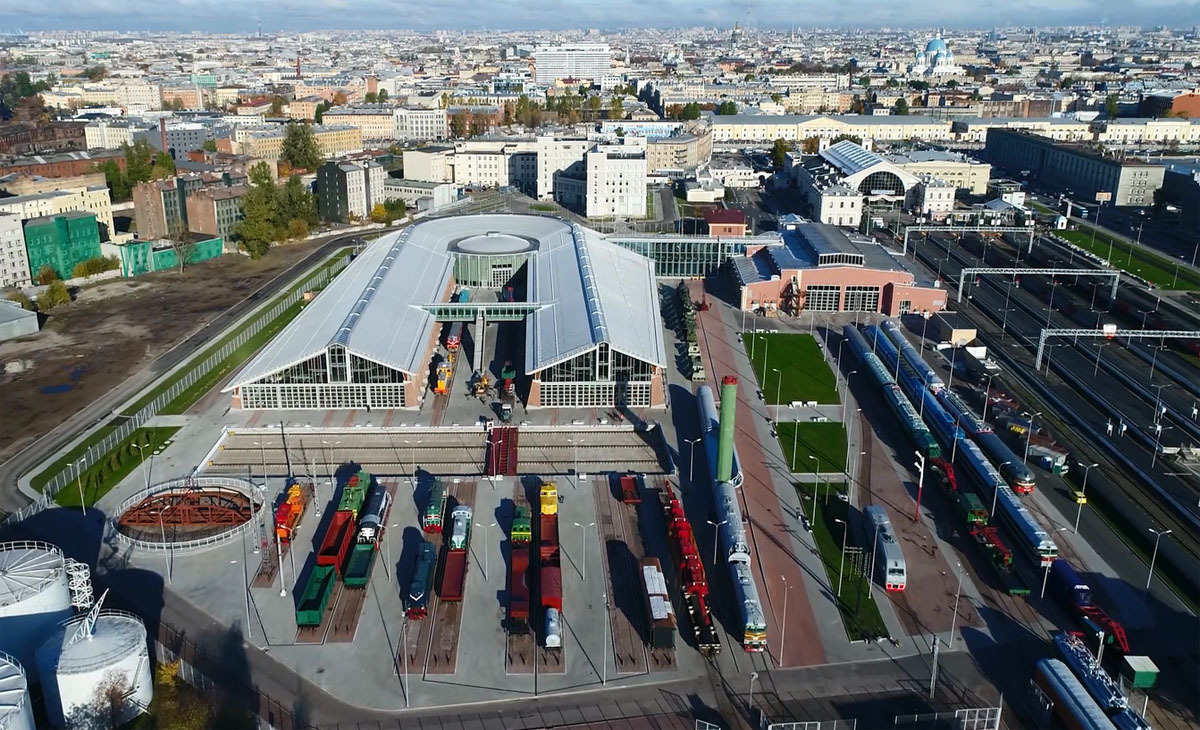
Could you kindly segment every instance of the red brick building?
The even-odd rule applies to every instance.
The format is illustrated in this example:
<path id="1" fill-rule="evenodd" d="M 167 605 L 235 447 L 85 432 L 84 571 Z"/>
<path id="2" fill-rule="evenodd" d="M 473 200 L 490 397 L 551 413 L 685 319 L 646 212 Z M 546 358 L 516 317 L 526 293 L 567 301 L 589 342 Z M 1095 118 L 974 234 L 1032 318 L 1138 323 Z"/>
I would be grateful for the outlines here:
<path id="1" fill-rule="evenodd" d="M 705 219 L 710 236 L 743 237 L 747 234 L 747 225 L 745 216 L 740 210 L 713 208 L 705 211 Z"/>

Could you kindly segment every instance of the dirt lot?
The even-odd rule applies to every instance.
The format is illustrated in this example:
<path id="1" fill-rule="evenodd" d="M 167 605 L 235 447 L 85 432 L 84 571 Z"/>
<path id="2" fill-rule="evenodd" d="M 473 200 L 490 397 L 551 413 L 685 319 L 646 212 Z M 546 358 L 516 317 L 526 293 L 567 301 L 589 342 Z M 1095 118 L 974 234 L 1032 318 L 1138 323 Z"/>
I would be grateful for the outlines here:
<path id="1" fill-rule="evenodd" d="M 188 267 L 182 277 L 176 272 L 162 272 L 133 279 L 107 282 L 79 290 L 72 305 L 52 312 L 38 335 L 0 343 L 0 363 L 7 373 L 0 376 L 0 460 L 6 459 L 53 428 L 62 418 L 82 408 L 226 309 L 250 295 L 259 286 L 321 245 L 318 241 L 278 247 L 257 263 L 241 255 L 230 255 Z"/>

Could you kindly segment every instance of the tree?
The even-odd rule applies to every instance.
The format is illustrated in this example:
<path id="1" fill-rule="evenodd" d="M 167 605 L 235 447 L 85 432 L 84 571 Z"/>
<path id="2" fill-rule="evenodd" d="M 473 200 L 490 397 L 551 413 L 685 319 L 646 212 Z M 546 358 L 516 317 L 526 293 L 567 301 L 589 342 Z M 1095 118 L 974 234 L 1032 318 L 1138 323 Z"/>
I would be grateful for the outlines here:
<path id="1" fill-rule="evenodd" d="M 385 89 L 380 89 L 377 93 L 377 100 L 379 103 L 383 103 L 387 102 L 389 98 L 389 92 Z"/>
<path id="2" fill-rule="evenodd" d="M 893 115 L 904 116 L 909 115 L 909 106 L 907 101 L 904 97 L 900 97 L 896 101 L 893 107 Z"/>
<path id="3" fill-rule="evenodd" d="M 331 103 L 335 106 L 339 106 L 347 104 L 347 95 L 342 91 L 337 91 L 334 95 Z"/>
<path id="4" fill-rule="evenodd" d="M 1105 108 L 1108 119 L 1114 119 L 1117 117 L 1119 109 L 1119 98 L 1117 94 L 1109 94 L 1105 100 Z"/>
<path id="5" fill-rule="evenodd" d="M 783 95 L 777 92 L 776 93 L 772 93 L 770 97 L 773 102 L 777 104 L 782 103 L 783 99 Z"/>
<path id="6" fill-rule="evenodd" d="M 51 265 L 47 264 L 40 268 L 34 280 L 39 285 L 47 285 L 60 279 L 56 270 Z"/>
<path id="7" fill-rule="evenodd" d="M 150 180 L 153 173 L 153 162 L 154 152 L 146 139 L 139 139 L 133 145 L 123 144 L 123 150 L 126 163 L 124 175 L 131 190 L 136 184 Z"/>
<path id="8" fill-rule="evenodd" d="M 315 197 L 305 185 L 299 175 L 292 175 L 284 186 L 279 190 L 278 214 L 280 223 L 287 225 L 296 220 L 304 222 L 306 226 L 316 225 L 318 218 Z"/>
<path id="9" fill-rule="evenodd" d="M 323 116 L 332 106 L 330 102 L 326 101 L 320 101 L 315 108 L 314 118 L 315 122 L 319 124 L 322 122 Z"/>
<path id="10" fill-rule="evenodd" d="M 375 92 L 367 92 L 364 96 L 364 102 L 370 104 L 377 103 L 378 99 L 378 94 Z"/>
<path id="11" fill-rule="evenodd" d="M 802 144 L 801 149 L 804 154 L 818 154 L 820 147 L 820 139 L 816 136 L 809 136 L 802 140 Z"/>
<path id="12" fill-rule="evenodd" d="M 949 79 L 945 84 L 946 88 L 953 90 L 958 88 L 959 82 L 954 79 Z"/>
<path id="13" fill-rule="evenodd" d="M 38 307 L 39 311 L 47 311 L 70 302 L 70 294 L 64 282 L 58 279 L 51 282 L 46 290 L 38 295 Z"/>
<path id="14" fill-rule="evenodd" d="M 94 65 L 83 70 L 82 75 L 92 82 L 97 82 L 103 79 L 107 74 L 107 69 L 101 65 Z"/>
<path id="15" fill-rule="evenodd" d="M 132 688 L 124 675 L 115 670 L 110 670 L 96 687 L 88 703 L 76 705 L 69 717 L 65 718 L 67 727 L 113 728 L 122 726 L 127 720 L 133 706 L 128 699 L 132 694 Z"/>
<path id="16" fill-rule="evenodd" d="M 439 105 L 441 109 L 448 109 L 450 105 L 451 98 L 449 92 L 443 92 L 439 99 Z"/>
<path id="17" fill-rule="evenodd" d="M 283 108 L 287 100 L 282 96 L 277 94 L 272 96 L 270 107 L 270 116 L 278 116 L 282 114 Z"/>
<path id="18" fill-rule="evenodd" d="M 37 95 L 44 91 L 50 90 L 56 82 L 53 78 L 33 83 L 28 72 L 20 71 L 15 73 L 3 75 L 0 79 L 0 107 L 14 108 L 23 100 Z"/>
<path id="19" fill-rule="evenodd" d="M 782 170 L 786 161 L 786 155 L 792 149 L 790 144 L 782 138 L 779 138 L 774 141 L 771 152 L 771 156 L 773 165 L 776 170 Z"/>
<path id="20" fill-rule="evenodd" d="M 29 311 L 34 311 L 34 304 L 30 298 L 20 291 L 11 291 L 4 296 L 6 300 L 14 302 L 23 309 Z"/>
<path id="21" fill-rule="evenodd" d="M 858 82 L 860 86 L 865 87 L 870 87 L 870 76 L 866 75 L 862 75 L 864 76 L 859 77 Z"/>
<path id="22" fill-rule="evenodd" d="M 303 168 L 309 170 L 315 170 L 323 160 L 320 148 L 311 127 L 306 124 L 293 122 L 287 125 L 284 139 L 282 143 L 281 158 L 291 164 L 293 168 Z"/>
<path id="23" fill-rule="evenodd" d="M 97 171 L 103 173 L 113 201 L 125 201 L 131 197 L 131 189 L 123 172 L 115 161 L 110 159 L 96 167 Z"/>
<path id="24" fill-rule="evenodd" d="M 176 167 L 175 162 L 168 153 L 160 151 L 155 156 L 151 172 L 151 179 L 162 179 L 174 175 L 176 171 Z"/>
<path id="25" fill-rule="evenodd" d="M 171 100 L 168 105 L 170 109 L 176 111 L 180 111 L 185 109 L 185 104 L 182 97 L 177 96 Z"/>
<path id="26" fill-rule="evenodd" d="M 194 238 L 187 229 L 186 225 L 180 221 L 171 226 L 167 236 L 167 240 L 177 259 L 178 271 L 182 277 L 186 265 L 194 254 L 196 245 Z"/>
<path id="27" fill-rule="evenodd" d="M 252 167 L 250 173 L 251 188 L 243 198 L 241 206 L 244 219 L 238 224 L 236 231 L 241 246 L 254 259 L 258 259 L 265 255 L 276 236 L 276 222 L 278 215 L 278 200 L 267 162 L 260 162 Z"/>
<path id="28" fill-rule="evenodd" d="M 81 278 L 93 276 L 109 271 L 119 269 L 120 267 L 120 260 L 115 256 L 99 256 L 79 262 L 74 268 L 72 272 L 72 278 Z"/>
<path id="29" fill-rule="evenodd" d="M 202 149 L 207 152 L 213 153 L 217 152 L 217 146 L 216 141 L 212 139 L 209 139 L 204 141 L 202 145 Z"/>
<path id="30" fill-rule="evenodd" d="M 844 133 L 833 137 L 830 144 L 836 144 L 842 141 L 850 141 L 858 145 L 862 146 L 862 138 L 856 135 L 848 134 Z"/>
<path id="31" fill-rule="evenodd" d="M 700 109 L 699 104 L 695 102 L 690 102 L 692 103 L 685 104 L 682 109 L 682 120 L 695 120 L 700 118 Z"/>
<path id="32" fill-rule="evenodd" d="M 720 115 L 732 115 L 737 114 L 737 106 L 735 102 L 731 101 L 720 102 L 715 111 L 715 114 Z M 699 116 L 697 112 L 696 119 Z"/>
<path id="33" fill-rule="evenodd" d="M 154 693 L 148 710 L 153 722 L 153 727 L 170 728 L 177 730 L 206 730 L 214 725 L 213 704 L 203 695 L 184 683 L 179 682 L 180 661 L 171 662 L 162 662 L 156 667 Z"/>
<path id="34" fill-rule="evenodd" d="M 451 136 L 455 138 L 461 138 L 465 136 L 468 127 L 468 123 L 465 114 L 455 114 L 450 117 L 450 125 Z"/>

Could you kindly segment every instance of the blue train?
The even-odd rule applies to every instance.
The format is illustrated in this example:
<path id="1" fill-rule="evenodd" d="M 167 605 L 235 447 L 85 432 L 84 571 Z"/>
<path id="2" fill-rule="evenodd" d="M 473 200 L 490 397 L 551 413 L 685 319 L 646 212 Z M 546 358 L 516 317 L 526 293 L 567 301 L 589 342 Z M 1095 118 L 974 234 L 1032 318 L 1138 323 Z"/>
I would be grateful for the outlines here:
<path id="1" fill-rule="evenodd" d="M 901 422 L 906 434 L 922 455 L 930 459 L 938 459 L 942 457 L 940 445 L 923 422 L 921 416 L 905 396 L 893 378 L 890 371 L 872 351 L 860 332 L 852 325 L 846 325 L 843 329 L 843 337 L 850 342 L 851 349 L 860 362 L 865 366 L 881 389 L 881 393 L 888 406 Z"/>

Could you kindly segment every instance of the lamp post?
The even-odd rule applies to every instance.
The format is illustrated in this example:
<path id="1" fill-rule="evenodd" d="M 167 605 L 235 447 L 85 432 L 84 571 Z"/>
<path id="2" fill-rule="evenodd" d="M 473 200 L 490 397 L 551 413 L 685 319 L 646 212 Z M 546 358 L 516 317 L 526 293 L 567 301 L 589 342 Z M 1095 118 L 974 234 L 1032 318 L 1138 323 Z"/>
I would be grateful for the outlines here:
<path id="1" fill-rule="evenodd" d="M 993 486 L 993 498 L 991 508 L 988 517 L 988 523 L 990 527 L 993 522 L 996 508 L 998 493 L 998 489 Z M 1006 460 L 996 467 L 1001 473 L 1004 467 L 1012 464 L 1012 460 Z"/>
<path id="2" fill-rule="evenodd" d="M 595 526 L 594 522 L 585 525 L 578 522 L 573 522 L 574 526 L 580 528 L 581 542 L 581 580 L 586 582 L 586 528 L 590 528 Z"/>
<path id="3" fill-rule="evenodd" d="M 920 507 L 923 491 L 923 485 L 925 474 L 926 457 L 918 451 L 914 451 L 918 460 L 913 464 L 918 470 L 918 489 L 913 523 L 919 522 Z M 956 437 L 957 435 L 957 423 L 956 425 Z"/>
<path id="4" fill-rule="evenodd" d="M 983 410 L 981 420 L 986 424 L 986 419 L 987 411 L 990 400 L 990 389 L 992 380 L 995 376 L 995 374 L 987 375 L 987 386 L 985 392 L 985 397 Z"/>
<path id="5" fill-rule="evenodd" d="M 835 522 L 842 524 L 843 528 L 843 534 L 839 566 L 839 576 L 836 596 L 840 599 L 843 577 L 844 561 L 846 545 L 846 540 L 848 528 L 847 523 L 843 520 L 838 518 L 834 518 Z"/>
<path id="6" fill-rule="evenodd" d="M 1027 416 L 1029 420 L 1027 432 L 1027 437 L 1023 460 L 1023 465 L 1027 465 L 1028 456 L 1031 444 L 1031 438 L 1034 428 L 1034 419 L 1037 417 L 1042 415 L 1042 412 L 1037 412 L 1031 413 L 1027 412 L 1023 412 L 1022 415 Z"/>
<path id="7" fill-rule="evenodd" d="M 81 502 L 81 513 L 86 516 L 86 504 L 82 487 L 81 474 L 78 466 L 86 462 L 86 456 L 72 463 L 74 469 Z"/>
<path id="8" fill-rule="evenodd" d="M 762 382 L 765 384 L 766 375 L 769 355 L 769 339 L 764 338 L 764 358 L 762 374 Z"/>
<path id="9" fill-rule="evenodd" d="M 331 442 L 322 439 L 321 443 L 325 446 L 327 471 L 329 475 L 331 490 L 331 500 L 334 494 L 334 473 L 332 469 L 333 456 L 332 447 L 336 446 L 341 444 L 340 440 Z M 319 517 L 319 504 L 320 506 L 319 490 L 317 492 L 318 515 Z M 317 481 L 314 476 L 314 489 L 318 489 L 315 485 Z"/>
<path id="10" fill-rule="evenodd" d="M 711 520 L 705 520 L 708 524 L 713 526 L 714 530 L 714 536 L 713 565 L 716 566 L 718 558 L 719 532 L 720 525 L 721 526 L 728 523 L 729 519 L 728 518 L 719 522 L 715 522 Z"/>
<path id="11" fill-rule="evenodd" d="M 483 569 L 484 579 L 488 580 L 489 571 L 488 566 L 489 562 L 488 555 L 490 551 L 490 543 L 488 539 L 488 528 L 496 525 L 496 523 L 485 524 L 483 523 L 475 523 L 475 527 L 482 529 L 484 532 L 484 565 Z"/>
<path id="12" fill-rule="evenodd" d="M 402 644 L 404 675 L 404 691 L 406 708 L 409 707 L 409 684 L 408 661 L 408 646 L 407 642 L 408 634 L 408 619 L 406 615 L 402 624 Z"/>
<path id="13" fill-rule="evenodd" d="M 781 371 L 777 368 L 771 368 L 771 371 L 777 374 L 777 389 L 776 406 L 781 405 L 781 387 L 782 375 Z"/>
<path id="14" fill-rule="evenodd" d="M 952 649 L 955 633 L 957 614 L 959 604 L 961 596 L 962 574 L 962 568 L 961 563 L 956 563 L 956 571 L 958 575 L 958 583 L 956 591 L 949 636 L 949 639 L 946 645 L 948 649 Z M 934 696 L 938 672 L 938 647 L 940 641 L 935 633 L 934 640 L 933 663 L 931 675 L 930 690 L 930 696 Z"/>
<path id="15" fill-rule="evenodd" d="M 749 696 L 748 705 L 752 715 L 754 710 L 753 693 L 754 683 L 759 676 L 757 671 L 751 671 L 749 679 Z"/>
<path id="16" fill-rule="evenodd" d="M 1152 555 L 1152 559 L 1150 563 L 1148 575 L 1145 588 L 1148 591 L 1150 587 L 1153 575 L 1160 540 L 1165 535 L 1171 534 L 1174 531 L 1170 529 L 1160 531 L 1152 528 L 1147 529 L 1156 536 L 1154 549 Z"/>
<path id="17" fill-rule="evenodd" d="M 1086 490 L 1088 477 L 1091 468 L 1098 466 L 1098 462 L 1087 465 L 1079 464 L 1085 469 L 1081 492 L 1079 494 L 1076 499 L 1077 507 L 1077 514 L 1075 520 L 1073 534 L 1078 534 L 1082 506 L 1086 503 Z"/>
<path id="18" fill-rule="evenodd" d="M 817 482 L 814 486 L 813 503 L 813 515 L 815 520 L 816 512 L 816 501 L 818 488 L 821 484 L 821 475 L 819 467 L 819 458 L 814 455 L 808 455 L 807 458 L 815 461 L 814 474 L 817 478 Z"/>
<path id="19" fill-rule="evenodd" d="M 785 587 L 783 614 L 783 618 L 780 622 L 781 632 L 781 641 L 779 659 L 779 665 L 784 667 L 785 644 L 786 636 L 788 595 L 792 586 L 787 581 L 786 576 L 781 575 L 781 579 Z"/>
<path id="20" fill-rule="evenodd" d="M 693 485 L 694 464 L 694 446 L 702 439 L 700 438 L 691 439 L 683 438 L 684 442 L 689 444 L 689 461 L 688 484 L 689 488 Z"/>
<path id="21" fill-rule="evenodd" d="M 843 395 L 842 399 L 844 405 L 847 400 L 849 384 L 849 380 L 851 376 L 859 372 L 856 370 L 852 370 L 846 374 L 844 379 L 843 390 Z M 842 411 L 845 413 L 845 410 Z"/>
<path id="22" fill-rule="evenodd" d="M 410 441 L 407 439 L 403 439 L 403 442 L 409 446 L 410 454 L 410 459 L 412 466 L 410 482 L 415 488 L 417 479 L 416 473 L 417 469 L 415 462 L 415 448 L 421 444 L 421 440 Z"/>
<path id="23" fill-rule="evenodd" d="M 394 529 L 398 529 L 398 524 L 393 524 L 388 526 L 388 529 L 384 532 L 385 542 L 386 575 L 389 582 L 391 582 L 391 575 L 393 568 L 390 551 L 390 532 Z M 485 568 L 485 579 L 486 577 L 486 566 Z"/>
<path id="24" fill-rule="evenodd" d="M 608 629 L 610 617 L 609 613 L 610 611 L 609 601 L 606 592 L 602 596 L 604 601 L 605 609 L 605 618 L 603 624 L 603 636 L 602 681 L 602 685 L 606 685 L 607 681 L 608 634 Z"/>

